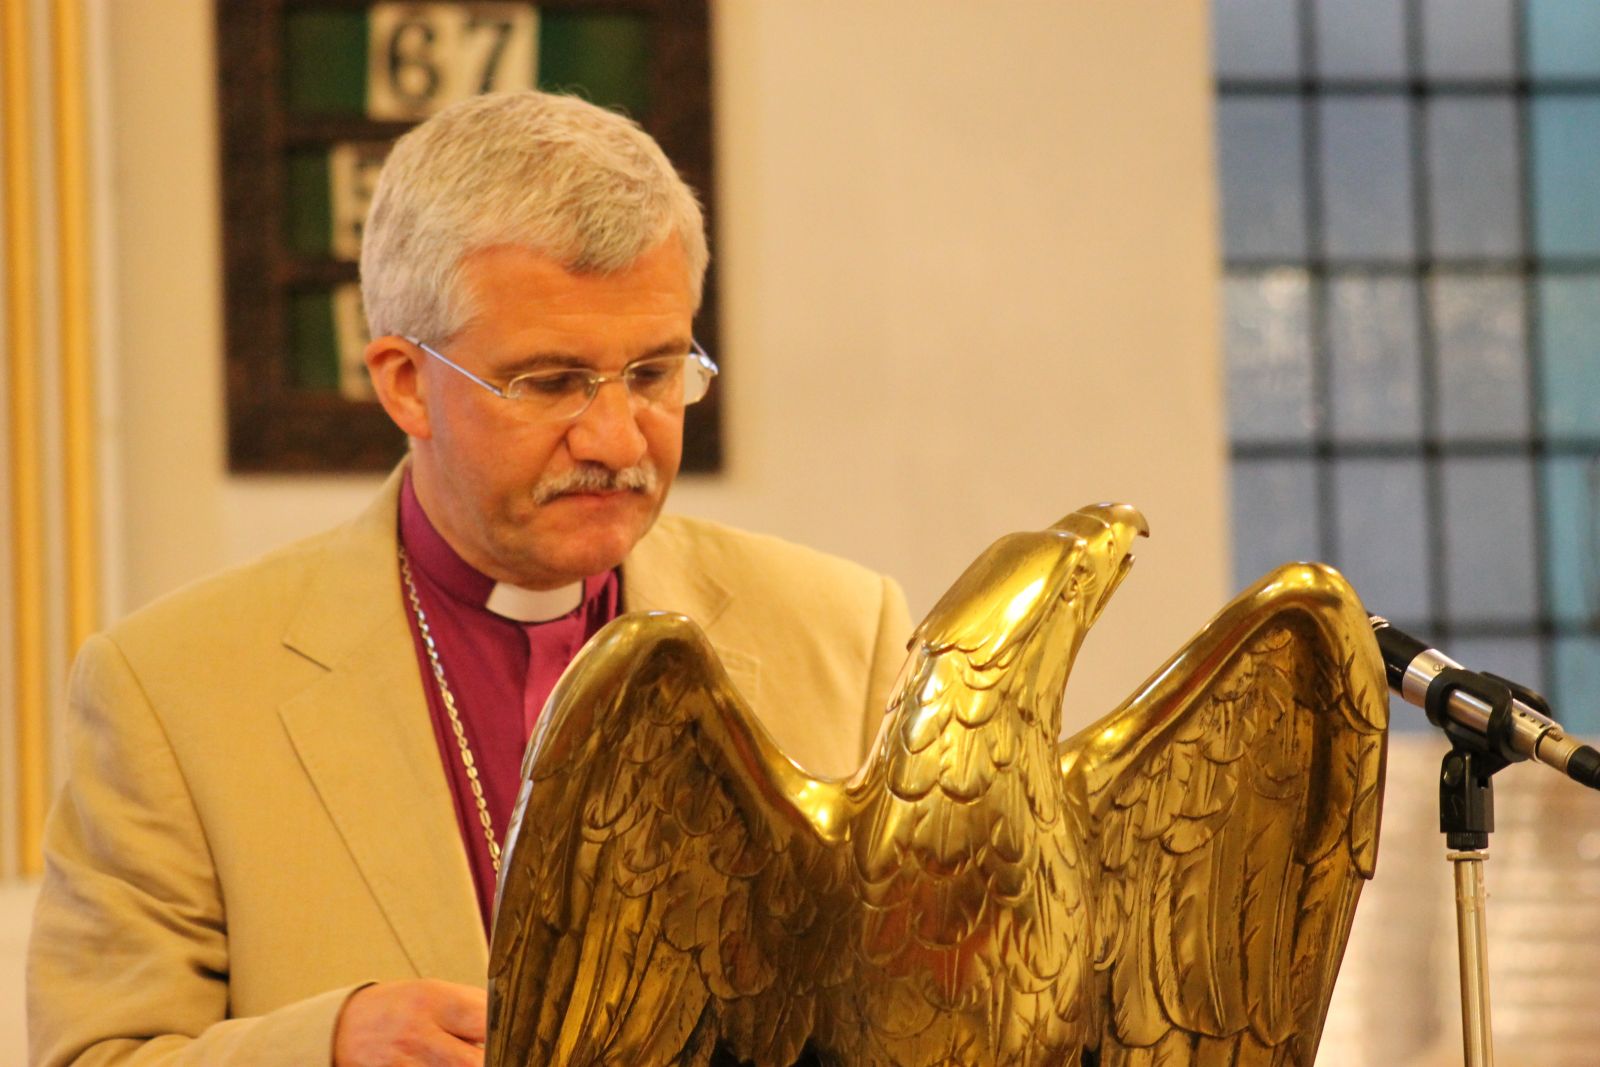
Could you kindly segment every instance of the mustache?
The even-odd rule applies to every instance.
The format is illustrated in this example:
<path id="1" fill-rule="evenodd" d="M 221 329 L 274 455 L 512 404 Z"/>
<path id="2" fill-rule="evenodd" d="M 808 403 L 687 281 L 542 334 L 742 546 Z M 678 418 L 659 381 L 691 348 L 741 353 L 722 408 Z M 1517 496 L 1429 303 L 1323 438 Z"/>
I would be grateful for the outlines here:
<path id="1" fill-rule="evenodd" d="M 535 504 L 546 504 L 562 496 L 577 493 L 621 490 L 654 493 L 659 486 L 659 475 L 653 463 L 647 459 L 637 464 L 618 470 L 613 470 L 600 463 L 587 462 L 562 473 L 541 477 L 533 487 L 532 493 Z"/>

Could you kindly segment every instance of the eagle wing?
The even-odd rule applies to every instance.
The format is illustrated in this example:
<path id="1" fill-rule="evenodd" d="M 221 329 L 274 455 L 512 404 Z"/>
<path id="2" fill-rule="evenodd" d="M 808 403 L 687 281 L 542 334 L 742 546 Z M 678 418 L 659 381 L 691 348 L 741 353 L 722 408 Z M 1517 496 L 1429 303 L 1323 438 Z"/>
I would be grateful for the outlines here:
<path id="1" fill-rule="evenodd" d="M 1356 595 L 1334 570 L 1312 564 L 1292 564 L 1269 574 L 1234 601 L 1119 709 L 1061 746 L 1069 797 L 1083 807 L 1096 902 L 1094 947 L 1103 1065 L 1189 1063 L 1311 1065 L 1362 882 L 1372 876 L 1376 857 L 1388 706 L 1383 664 Z"/>
<path id="2" fill-rule="evenodd" d="M 503 859 L 490 952 L 488 1065 L 707 1062 L 717 1035 L 741 1060 L 788 1064 L 797 1058 L 812 1027 L 816 987 L 834 983 L 849 960 L 838 924 L 828 922 L 842 871 L 828 838 L 843 834 L 849 801 L 838 782 L 809 777 L 780 753 L 731 684 L 704 634 L 682 615 L 633 614 L 611 622 L 578 656 L 557 686 L 524 759 L 522 784 Z"/>

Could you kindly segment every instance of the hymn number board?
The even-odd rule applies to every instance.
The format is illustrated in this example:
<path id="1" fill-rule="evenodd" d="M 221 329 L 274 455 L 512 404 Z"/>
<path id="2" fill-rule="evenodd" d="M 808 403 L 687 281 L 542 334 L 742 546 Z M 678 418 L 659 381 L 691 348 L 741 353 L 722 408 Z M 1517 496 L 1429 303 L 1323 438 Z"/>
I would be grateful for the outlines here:
<path id="1" fill-rule="evenodd" d="M 395 463 L 404 443 L 376 405 L 361 357 L 367 339 L 357 274 L 363 223 L 380 168 L 395 137 L 440 109 L 474 94 L 534 88 L 571 92 L 634 117 L 660 142 L 709 209 L 712 191 L 706 0 L 558 0 L 539 4 L 504 2 L 354 2 L 343 0 L 218 0 L 219 93 L 222 104 L 230 462 L 239 471 L 381 470 Z M 716 390 L 690 412 L 685 431 L 685 469 L 714 470 L 720 462 L 719 401 Z M 715 353 L 715 279 L 709 279 L 695 334 Z"/>

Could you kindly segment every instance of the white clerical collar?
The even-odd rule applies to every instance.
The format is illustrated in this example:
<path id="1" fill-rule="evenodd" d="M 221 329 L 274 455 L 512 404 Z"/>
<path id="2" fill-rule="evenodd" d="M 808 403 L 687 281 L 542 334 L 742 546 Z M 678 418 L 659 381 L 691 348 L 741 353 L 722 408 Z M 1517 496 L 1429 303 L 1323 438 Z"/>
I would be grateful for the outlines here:
<path id="1" fill-rule="evenodd" d="M 584 593 L 584 583 L 580 581 L 552 590 L 533 590 L 501 582 L 495 584 L 485 604 L 487 610 L 502 617 L 523 623 L 537 623 L 550 621 L 569 614 L 581 604 Z"/>

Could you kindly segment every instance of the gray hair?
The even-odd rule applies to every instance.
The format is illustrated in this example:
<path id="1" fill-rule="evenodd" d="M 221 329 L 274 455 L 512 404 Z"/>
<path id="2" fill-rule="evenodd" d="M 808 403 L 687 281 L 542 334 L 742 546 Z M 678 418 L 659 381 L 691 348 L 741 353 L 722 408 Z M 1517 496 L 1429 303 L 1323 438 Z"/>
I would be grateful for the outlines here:
<path id="1" fill-rule="evenodd" d="M 371 336 L 412 335 L 439 343 L 469 324 L 473 310 L 462 286 L 461 263 L 473 251 L 500 245 L 523 246 L 552 257 L 574 272 L 603 273 L 623 269 L 675 232 L 687 256 L 692 294 L 698 307 L 708 254 L 701 207 L 658 145 L 633 120 L 573 97 L 530 91 L 473 97 L 438 113 L 397 141 L 380 174 L 365 227 L 360 262 L 363 301 Z"/>

